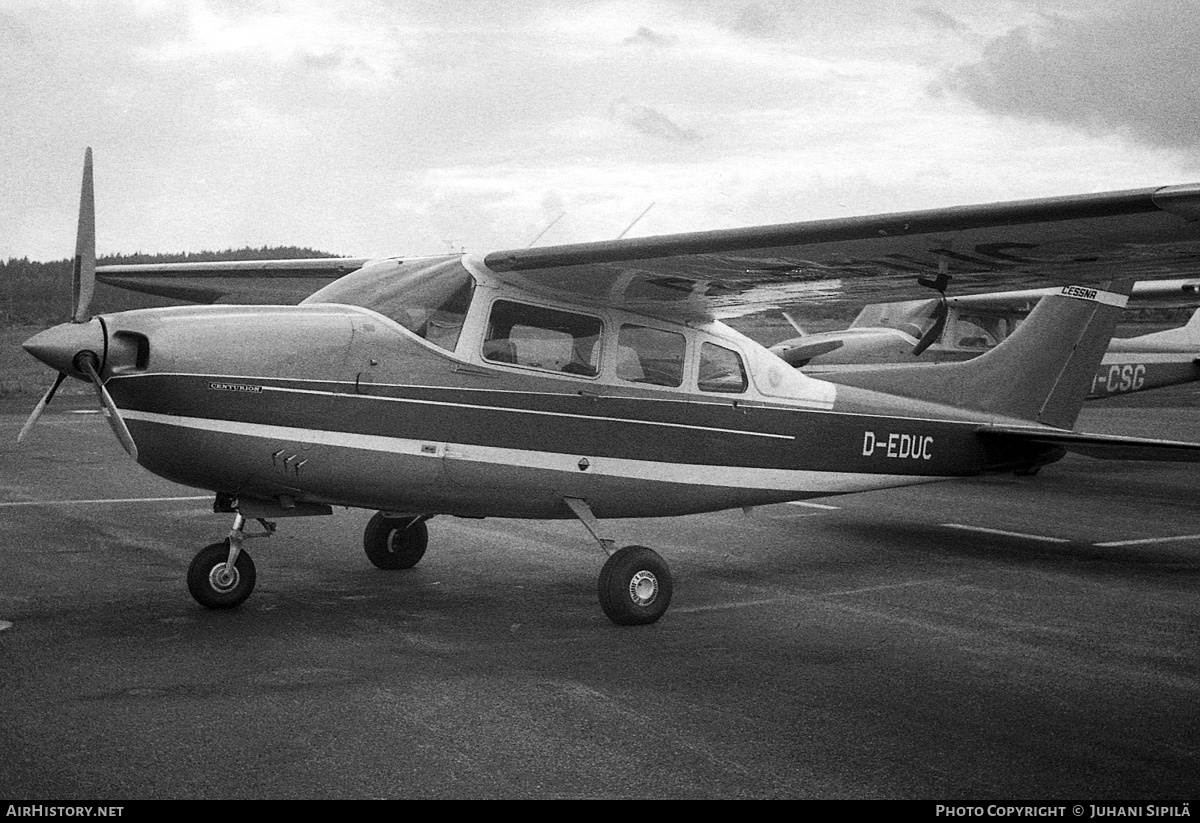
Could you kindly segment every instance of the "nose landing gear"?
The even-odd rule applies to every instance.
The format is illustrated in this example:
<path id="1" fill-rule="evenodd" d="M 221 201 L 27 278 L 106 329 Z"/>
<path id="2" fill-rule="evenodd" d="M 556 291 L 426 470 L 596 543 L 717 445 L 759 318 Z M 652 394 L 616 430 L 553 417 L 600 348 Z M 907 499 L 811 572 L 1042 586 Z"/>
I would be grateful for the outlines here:
<path id="1" fill-rule="evenodd" d="M 197 602 L 210 609 L 229 609 L 239 605 L 252 593 L 256 580 L 256 571 L 252 558 L 246 552 L 239 552 L 232 567 L 227 563 L 230 553 L 230 540 L 226 540 L 206 546 L 196 555 L 188 569 L 187 579 L 189 591 Z"/>
<path id="2" fill-rule="evenodd" d="M 197 553 L 189 567 L 187 577 L 189 591 L 197 602 L 210 609 L 229 609 L 237 607 L 249 597 L 256 583 L 256 570 L 252 557 L 242 549 L 243 542 L 248 539 L 271 536 L 275 530 L 275 523 L 262 519 L 257 519 L 265 531 L 261 533 L 248 535 L 243 531 L 245 516 L 237 513 L 229 537 L 220 542 L 209 545 Z"/>

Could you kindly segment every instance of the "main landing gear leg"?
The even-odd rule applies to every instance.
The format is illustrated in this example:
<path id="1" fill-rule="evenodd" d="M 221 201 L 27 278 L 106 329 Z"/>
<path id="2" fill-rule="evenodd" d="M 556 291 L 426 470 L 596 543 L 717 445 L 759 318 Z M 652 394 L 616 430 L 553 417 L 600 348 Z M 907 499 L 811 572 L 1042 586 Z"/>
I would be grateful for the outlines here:
<path id="1" fill-rule="evenodd" d="M 247 535 L 243 530 L 247 519 L 238 511 L 229 535 L 224 541 L 207 546 L 196 555 L 189 568 L 187 576 L 189 591 L 200 604 L 212 609 L 227 609 L 236 607 L 246 600 L 253 590 L 256 580 L 256 571 L 252 558 L 243 549 L 243 543 L 249 539 L 272 536 L 276 527 L 273 522 L 258 518 L 265 532 Z"/>
<path id="2" fill-rule="evenodd" d="M 642 625 L 655 622 L 664 614 L 669 606 L 673 589 L 671 573 L 664 559 L 657 553 L 646 547 L 634 545 L 615 550 L 615 540 L 600 536 L 600 525 L 586 502 L 578 498 L 564 498 L 565 503 L 609 556 L 602 567 L 598 580 L 598 594 L 602 609 L 608 618 L 618 625 Z"/>

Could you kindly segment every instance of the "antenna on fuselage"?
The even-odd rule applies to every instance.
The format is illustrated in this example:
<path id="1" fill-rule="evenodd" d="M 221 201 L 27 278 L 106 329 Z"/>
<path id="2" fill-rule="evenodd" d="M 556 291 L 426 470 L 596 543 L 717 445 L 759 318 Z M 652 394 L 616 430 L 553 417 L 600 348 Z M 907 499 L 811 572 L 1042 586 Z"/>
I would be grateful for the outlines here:
<path id="1" fill-rule="evenodd" d="M 536 244 L 555 224 L 565 216 L 566 212 L 563 211 L 534 237 L 525 248 L 530 248 Z"/>
<path id="2" fill-rule="evenodd" d="M 617 240 L 622 239 L 654 206 L 656 202 L 652 202 L 617 236 Z"/>

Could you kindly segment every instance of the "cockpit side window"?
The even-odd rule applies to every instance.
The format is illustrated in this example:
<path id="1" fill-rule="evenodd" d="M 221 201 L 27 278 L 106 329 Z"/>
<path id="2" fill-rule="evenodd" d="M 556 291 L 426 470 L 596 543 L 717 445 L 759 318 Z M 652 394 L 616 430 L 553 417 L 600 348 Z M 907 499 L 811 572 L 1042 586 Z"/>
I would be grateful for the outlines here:
<path id="1" fill-rule="evenodd" d="M 457 258 L 402 264 L 388 261 L 368 266 L 325 287 L 306 299 L 304 303 L 338 303 L 366 307 L 392 319 L 411 332 L 433 344 L 450 351 L 455 349 L 474 291 L 474 280 Z"/>
<path id="2" fill-rule="evenodd" d="M 603 329 L 602 321 L 595 317 L 498 299 L 492 306 L 483 347 L 483 357 L 491 362 L 505 363 L 588 377 L 597 375 L 599 370 L 599 342 Z"/>
<path id="3" fill-rule="evenodd" d="M 616 375 L 619 379 L 632 382 L 674 387 L 682 385 L 684 356 L 687 342 L 682 334 L 631 324 L 623 324 L 620 329 L 618 339 Z"/>
<path id="4" fill-rule="evenodd" d="M 741 393 L 747 389 L 748 382 L 741 356 L 732 350 L 706 342 L 702 344 L 698 380 L 698 387 L 701 391 L 731 393 Z"/>

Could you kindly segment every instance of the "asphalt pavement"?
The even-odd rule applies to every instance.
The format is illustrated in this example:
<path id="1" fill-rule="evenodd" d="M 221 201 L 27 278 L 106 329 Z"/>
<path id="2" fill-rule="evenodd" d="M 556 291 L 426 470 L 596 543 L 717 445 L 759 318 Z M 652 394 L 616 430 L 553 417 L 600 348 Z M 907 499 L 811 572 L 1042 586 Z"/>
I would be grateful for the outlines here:
<path id="1" fill-rule="evenodd" d="M 332 517 L 281 520 L 277 535 L 246 544 L 258 567 L 258 589 L 237 611 L 208 612 L 190 598 L 183 577 L 194 552 L 228 534 L 230 516 L 213 514 L 206 494 L 159 480 L 131 462 L 90 407 L 85 398 L 48 412 L 24 447 L 12 443 L 27 410 L 6 403 L 0 414 L 0 799 L 54 801 L 165 798 L 918 798 L 941 801 L 1061 800 L 1167 803 L 1197 796 L 1200 779 L 1200 467 L 1067 459 L 1030 478 L 985 478 L 693 517 L 610 522 L 619 541 L 653 546 L 669 561 L 676 581 L 672 609 L 653 627 L 618 628 L 602 615 L 595 594 L 602 554 L 577 522 L 433 519 L 428 554 L 412 571 L 382 572 L 363 556 L 360 534 L 371 512 L 337 510 Z M 1082 429 L 1200 440 L 1200 417 L 1192 406 L 1119 404 L 1085 409 Z"/>

